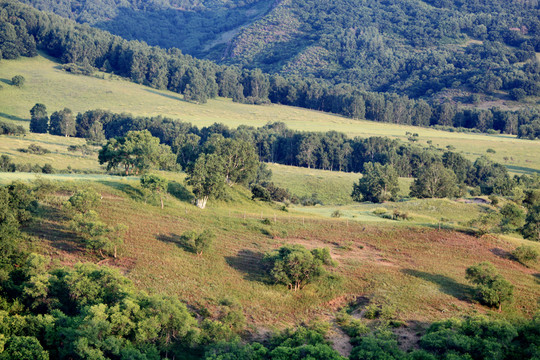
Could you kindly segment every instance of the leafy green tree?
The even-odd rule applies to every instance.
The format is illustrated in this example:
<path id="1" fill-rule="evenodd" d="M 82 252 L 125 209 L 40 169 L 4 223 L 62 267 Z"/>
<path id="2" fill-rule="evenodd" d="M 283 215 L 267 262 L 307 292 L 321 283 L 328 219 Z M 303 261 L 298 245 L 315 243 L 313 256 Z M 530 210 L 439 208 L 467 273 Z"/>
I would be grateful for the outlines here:
<path id="1" fill-rule="evenodd" d="M 107 170 L 115 169 L 123 165 L 126 175 L 137 174 L 144 172 L 152 168 L 165 169 L 171 168 L 175 162 L 175 158 L 169 146 L 161 144 L 159 138 L 153 137 L 147 129 L 143 131 L 130 131 L 123 137 L 110 140 L 100 149 L 98 158 L 101 165 L 107 163 Z"/>
<path id="2" fill-rule="evenodd" d="M 89 249 L 97 251 L 104 257 L 104 252 L 112 255 L 115 259 L 118 254 L 118 248 L 123 242 L 123 234 L 127 229 L 127 227 L 121 224 L 114 226 L 109 226 L 100 220 L 98 215 L 95 211 L 91 210 L 87 212 L 76 214 L 70 223 L 70 228 L 81 236 L 85 241 L 85 246 Z"/>
<path id="3" fill-rule="evenodd" d="M 396 171 L 392 165 L 382 165 L 378 163 L 373 163 L 369 162 L 364 164 L 364 173 L 362 178 L 360 178 L 358 182 L 353 185 L 352 197 L 354 201 L 369 201 L 378 203 L 390 200 L 396 198 L 399 192 L 398 175 Z"/>
<path id="4" fill-rule="evenodd" d="M 69 212 L 83 213 L 87 213 L 88 211 L 93 210 L 97 207 L 101 199 L 101 195 L 91 188 L 86 189 L 78 190 L 63 204 L 64 209 Z"/>
<path id="5" fill-rule="evenodd" d="M 225 171 L 222 158 L 215 154 L 201 154 L 194 163 L 193 166 L 187 169 L 188 175 L 186 181 L 188 185 L 192 186 L 192 190 L 196 198 L 196 204 L 199 208 L 204 209 L 209 198 L 213 198 L 218 199 L 225 193 Z"/>
<path id="6" fill-rule="evenodd" d="M 21 75 L 15 75 L 11 80 L 12 85 L 19 87 L 19 88 L 23 86 L 25 82 L 26 79 Z"/>
<path id="7" fill-rule="evenodd" d="M 295 291 L 299 290 L 322 274 L 324 271 L 324 265 L 329 265 L 333 263 L 328 249 L 315 249 L 310 251 L 301 245 L 286 245 L 277 250 L 266 254 L 264 260 L 270 264 L 270 276 L 277 282 L 288 286 L 288 288 Z"/>
<path id="8" fill-rule="evenodd" d="M 462 183 L 466 182 L 470 172 L 472 168 L 472 165 L 471 161 L 467 159 L 462 155 L 454 152 L 449 151 L 444 153 L 442 157 L 443 165 L 447 168 L 452 170 L 456 175 L 459 182 Z"/>
<path id="9" fill-rule="evenodd" d="M 62 109 L 64 110 L 53 112 L 50 117 L 49 129 L 49 133 L 53 135 L 66 136 L 64 137 L 74 136 L 76 133 L 76 126 L 75 119 L 71 110 L 67 108 Z"/>
<path id="10" fill-rule="evenodd" d="M 373 360 L 381 359 L 388 360 L 397 360 L 405 358 L 405 354 L 399 348 L 397 341 L 392 336 L 377 336 L 367 336 L 360 338 L 358 346 L 354 347 L 351 353 L 350 360 L 362 360 L 366 359 Z"/>
<path id="11" fill-rule="evenodd" d="M 502 215 L 502 220 L 500 225 L 503 232 L 508 232 L 515 231 L 522 228 L 525 222 L 525 212 L 520 206 L 513 202 L 509 202 L 502 207 L 500 211 L 501 217 Z"/>
<path id="12" fill-rule="evenodd" d="M 36 103 L 30 111 L 31 116 L 30 127 L 30 131 L 36 133 L 47 133 L 49 125 L 49 119 L 47 113 L 46 106 L 40 103 Z"/>
<path id="13" fill-rule="evenodd" d="M 536 241 L 540 241 L 540 204 L 536 204 L 529 209 L 527 216 L 525 220 L 525 224 L 522 230 L 522 233 L 525 238 Z"/>
<path id="14" fill-rule="evenodd" d="M 213 231 L 208 229 L 206 229 L 197 236 L 195 237 L 194 242 L 194 249 L 197 255 L 200 256 L 202 255 L 204 251 L 208 251 L 211 247 L 216 237 Z"/>
<path id="15" fill-rule="evenodd" d="M 152 174 L 146 174 L 141 177 L 140 182 L 142 187 L 150 191 L 154 194 L 158 194 L 160 198 L 161 206 L 162 210 L 164 207 L 163 198 L 163 194 L 166 193 L 168 183 L 167 179 L 161 176 Z"/>
<path id="16" fill-rule="evenodd" d="M 252 187 L 251 191 L 252 193 L 252 200 L 258 199 L 269 202 L 272 200 L 270 192 L 264 187 L 262 185 L 256 184 Z"/>
<path id="17" fill-rule="evenodd" d="M 43 348 L 39 342 L 35 337 L 25 336 L 13 336 L 8 339 L 5 345 L 5 349 L 0 355 L 0 360 L 49 360 L 49 354 Z"/>
<path id="18" fill-rule="evenodd" d="M 441 163 L 435 163 L 420 169 L 418 171 L 417 177 L 411 186 L 410 193 L 411 196 L 421 198 L 440 198 L 456 196 L 459 192 L 457 185 L 457 178 L 453 171 L 444 167 Z"/>
<path id="19" fill-rule="evenodd" d="M 503 302 L 511 301 L 513 298 L 513 285 L 510 283 L 500 275 L 495 267 L 489 262 L 483 262 L 466 269 L 466 279 L 477 285 L 478 296 L 481 302 L 489 306 L 496 306 L 501 311 Z"/>
<path id="20" fill-rule="evenodd" d="M 225 181 L 231 186 L 238 183 L 247 185 L 255 178 L 259 165 L 259 161 L 254 146 L 247 141 L 234 139 L 226 139 L 221 136 L 213 136 L 205 145 L 208 151 L 218 156 L 222 159 L 225 176 Z"/>

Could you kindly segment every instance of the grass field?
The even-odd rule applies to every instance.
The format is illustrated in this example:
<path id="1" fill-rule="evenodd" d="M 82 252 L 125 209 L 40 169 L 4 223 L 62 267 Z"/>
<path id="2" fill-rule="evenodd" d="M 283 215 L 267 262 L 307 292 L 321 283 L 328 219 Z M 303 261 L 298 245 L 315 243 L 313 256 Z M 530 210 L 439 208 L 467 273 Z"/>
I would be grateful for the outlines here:
<path id="1" fill-rule="evenodd" d="M 312 169 L 274 164 L 268 164 L 273 173 L 272 181 L 277 185 L 287 189 L 293 194 L 299 197 L 312 197 L 313 195 L 325 205 L 342 205 L 354 203 L 351 197 L 353 186 L 361 176 L 362 174 Z M 408 195 L 410 185 L 414 179 L 411 178 L 400 178 L 399 183 L 401 190 L 400 195 L 404 196 Z"/>
<path id="2" fill-rule="evenodd" d="M 457 232 L 404 225 L 380 224 L 352 221 L 347 223 L 342 219 L 327 219 L 312 215 L 307 216 L 294 212 L 282 212 L 274 205 L 251 201 L 246 190 L 233 190 L 229 202 L 212 202 L 207 209 L 201 210 L 190 204 L 188 200 L 169 196 L 164 211 L 153 202 L 145 203 L 140 196 L 137 184 L 120 179 L 99 178 L 79 184 L 96 188 L 104 196 L 98 212 L 110 224 L 124 224 L 129 227 L 119 261 L 111 259 L 103 263 L 119 267 L 140 289 L 177 296 L 194 307 L 205 307 L 212 313 L 223 298 L 236 299 L 241 303 L 250 324 L 257 328 L 282 327 L 316 318 L 331 319 L 337 309 L 361 297 L 369 298 L 372 303 L 383 303 L 396 308 L 396 318 L 408 321 L 428 321 L 453 316 L 488 312 L 487 308 L 474 303 L 472 288 L 464 278 L 466 267 L 489 259 L 516 287 L 516 302 L 502 314 L 509 317 L 519 314 L 531 316 L 536 309 L 540 288 L 536 274 L 540 267 L 527 268 L 509 259 L 506 254 L 523 241 L 515 238 L 473 237 Z M 298 293 L 288 291 L 284 286 L 272 284 L 266 276 L 261 260 L 264 253 L 288 243 L 302 244 L 309 248 L 329 247 L 338 266 L 331 269 L 341 281 L 313 283 Z M 101 260 L 88 255 L 68 228 L 59 206 L 78 184 L 62 182 L 64 189 L 46 203 L 48 211 L 39 221 L 26 229 L 27 233 L 39 240 L 41 251 L 53 257 L 60 264 L 69 265 L 82 260 Z M 200 230 L 211 227 L 217 235 L 214 251 L 201 257 L 190 252 L 179 238 L 187 230 Z M 262 222 L 261 217 L 270 219 L 269 223 Z"/>
<path id="3" fill-rule="evenodd" d="M 261 106 L 238 104 L 226 99 L 214 99 L 203 105 L 197 105 L 183 101 L 181 95 L 167 91 L 161 91 L 138 85 L 117 78 L 109 79 L 109 75 L 105 75 L 105 79 L 70 74 L 61 70 L 58 64 L 41 56 L 34 58 L 24 58 L 17 60 L 5 60 L 0 63 L 0 80 L 3 81 L 0 99 L 0 119 L 6 119 L 28 124 L 30 108 L 37 102 L 45 103 L 50 112 L 68 107 L 77 112 L 98 108 L 141 115 L 162 115 L 190 122 L 199 126 L 206 126 L 218 121 L 233 127 L 243 124 L 261 126 L 268 122 L 283 121 L 292 129 L 308 131 L 325 131 L 334 130 L 343 132 L 352 137 L 385 136 L 406 139 L 406 132 L 418 133 L 422 144 L 430 140 L 437 146 L 443 148 L 450 144 L 472 159 L 485 154 L 488 147 L 497 151 L 489 156 L 506 165 L 514 172 L 533 171 L 540 171 L 540 142 L 521 140 L 509 135 L 495 135 L 452 133 L 433 129 L 349 119 L 325 113 L 297 108 L 277 105 Z M 20 89 L 10 85 L 8 80 L 19 73 L 26 78 L 26 84 Z"/>

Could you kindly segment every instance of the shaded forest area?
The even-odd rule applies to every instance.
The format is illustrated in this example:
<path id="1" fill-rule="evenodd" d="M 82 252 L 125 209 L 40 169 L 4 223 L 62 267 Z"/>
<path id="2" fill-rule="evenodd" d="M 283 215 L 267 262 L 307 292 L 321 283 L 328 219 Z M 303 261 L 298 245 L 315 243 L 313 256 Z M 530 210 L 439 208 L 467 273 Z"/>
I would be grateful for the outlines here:
<path id="1" fill-rule="evenodd" d="M 519 135 L 524 138 L 534 139 L 540 136 L 540 122 L 538 109 L 525 109 L 517 111 L 459 109 L 456 105 L 449 102 L 431 104 L 422 99 L 414 99 L 392 93 L 379 93 L 360 90 L 352 85 L 342 83 L 335 85 L 328 81 L 310 77 L 270 75 L 258 69 L 250 69 L 221 65 L 182 54 L 178 49 L 165 50 L 136 41 L 128 41 L 85 25 L 77 25 L 57 16 L 42 13 L 14 1 L 7 1 L 1 4 L 0 21 L 0 49 L 3 58 L 12 59 L 22 56 L 35 56 L 38 48 L 66 64 L 65 70 L 78 73 L 91 74 L 97 69 L 117 74 L 129 78 L 134 82 L 183 94 L 187 101 L 202 103 L 219 95 L 239 102 L 255 104 L 278 103 L 335 113 L 354 118 L 364 118 L 375 121 L 425 126 L 434 125 L 450 127 L 462 127 L 487 132 L 501 132 Z M 523 80 L 506 82 L 521 85 L 512 89 L 522 94 L 538 94 L 540 90 L 537 80 L 540 76 L 540 64 L 532 60 L 523 64 L 523 69 L 514 73 Z M 487 81 L 490 76 L 479 76 L 480 81 Z M 485 65 L 477 64 L 479 69 L 486 69 Z M 491 53 L 500 53 L 492 49 Z"/>

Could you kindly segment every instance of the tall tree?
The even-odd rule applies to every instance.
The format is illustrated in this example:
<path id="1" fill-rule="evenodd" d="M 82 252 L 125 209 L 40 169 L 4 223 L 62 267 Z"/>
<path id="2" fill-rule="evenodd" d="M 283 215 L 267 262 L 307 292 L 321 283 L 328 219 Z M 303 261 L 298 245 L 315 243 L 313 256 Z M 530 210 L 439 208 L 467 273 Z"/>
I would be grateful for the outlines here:
<path id="1" fill-rule="evenodd" d="M 146 174 L 141 177 L 140 181 L 143 188 L 149 190 L 154 194 L 158 194 L 160 198 L 161 208 L 162 210 L 164 207 L 163 199 L 163 195 L 167 189 L 168 180 L 162 176 L 151 174 Z"/>
<path id="2" fill-rule="evenodd" d="M 31 116 L 30 127 L 30 131 L 36 133 L 47 133 L 49 125 L 49 120 L 45 104 L 36 103 L 30 111 Z"/>
<path id="3" fill-rule="evenodd" d="M 363 177 L 358 182 L 353 185 L 352 197 L 354 201 L 360 201 L 383 202 L 396 198 L 399 192 L 398 175 L 396 171 L 392 165 L 382 165 L 378 163 L 373 163 L 369 162 L 364 165 L 364 170 Z"/>
<path id="4" fill-rule="evenodd" d="M 435 163 L 419 169 L 417 177 L 411 186 L 411 196 L 422 198 L 440 198 L 457 196 L 459 191 L 457 184 L 458 183 L 457 178 L 453 171 L 444 167 L 441 163 Z"/>
<path id="5" fill-rule="evenodd" d="M 168 169 L 172 167 L 175 162 L 175 157 L 169 146 L 160 144 L 159 138 L 153 137 L 148 130 L 141 131 L 129 131 L 126 136 L 109 140 L 101 149 L 98 158 L 101 165 L 107 163 L 107 170 L 115 169 L 122 165 L 126 175 L 137 174 L 148 170 L 152 168 L 163 169 Z"/>
<path id="6" fill-rule="evenodd" d="M 187 184 L 192 186 L 193 190 L 192 190 L 196 198 L 196 205 L 203 210 L 206 206 L 207 202 L 210 198 L 218 198 L 223 195 L 225 188 L 225 171 L 222 158 L 215 154 L 206 154 L 202 153 L 197 159 L 193 165 L 187 169 L 188 175 Z"/>
<path id="7" fill-rule="evenodd" d="M 49 129 L 49 133 L 53 135 L 65 136 L 67 137 L 76 135 L 76 126 L 75 119 L 71 110 L 65 107 L 63 110 L 52 113 L 50 119 Z"/>
<path id="8" fill-rule="evenodd" d="M 540 203 L 531 207 L 528 212 L 522 232 L 525 238 L 537 241 L 540 241 Z"/>

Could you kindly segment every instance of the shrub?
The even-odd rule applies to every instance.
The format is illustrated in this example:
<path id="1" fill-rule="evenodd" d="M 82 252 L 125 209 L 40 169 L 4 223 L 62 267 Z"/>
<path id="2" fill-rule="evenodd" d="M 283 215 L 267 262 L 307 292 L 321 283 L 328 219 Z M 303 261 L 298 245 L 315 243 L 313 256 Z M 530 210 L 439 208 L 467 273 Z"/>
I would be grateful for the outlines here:
<path id="1" fill-rule="evenodd" d="M 279 249 L 266 254 L 264 259 L 269 265 L 269 275 L 277 282 L 288 286 L 289 289 L 296 291 L 301 289 L 306 285 L 324 273 L 324 265 L 332 265 L 333 263 L 328 248 L 316 249 L 310 251 L 301 245 L 285 245 Z"/>
<path id="2" fill-rule="evenodd" d="M 527 263 L 534 262 L 536 261 L 539 255 L 538 251 L 534 248 L 532 246 L 522 245 L 518 247 L 512 252 L 512 254 L 513 258 L 524 265 L 527 265 Z"/>
<path id="3" fill-rule="evenodd" d="M 332 218 L 340 218 L 342 215 L 341 211 L 338 209 L 339 210 L 335 210 L 331 215 Z"/>
<path id="4" fill-rule="evenodd" d="M 513 285 L 503 278 L 492 264 L 488 262 L 483 262 L 466 269 L 466 278 L 473 283 L 477 285 L 477 292 L 480 301 L 486 305 L 491 306 L 497 306 L 501 312 L 503 302 L 510 301 L 513 299 Z"/>
<path id="5" fill-rule="evenodd" d="M 53 174 L 55 171 L 52 165 L 50 164 L 45 164 L 42 168 L 42 173 L 47 174 Z"/>
<path id="6" fill-rule="evenodd" d="M 24 153 L 28 153 L 38 155 L 42 155 L 50 153 L 51 151 L 43 147 L 36 144 L 30 144 L 25 150 L 24 148 L 17 150 Z"/>
<path id="7" fill-rule="evenodd" d="M 99 203 L 101 199 L 100 195 L 92 189 L 87 189 L 85 190 L 79 190 L 73 195 L 64 204 L 64 209 L 68 211 L 74 211 L 80 213 L 85 213 L 89 211 L 94 209 Z"/>
<path id="8" fill-rule="evenodd" d="M 379 216 L 387 213 L 388 210 L 387 209 L 382 207 L 379 207 L 375 209 L 371 212 L 374 214 Z"/>
<path id="9" fill-rule="evenodd" d="M 26 79 L 21 75 L 15 75 L 11 80 L 12 85 L 19 87 L 22 87 L 24 84 Z"/>

